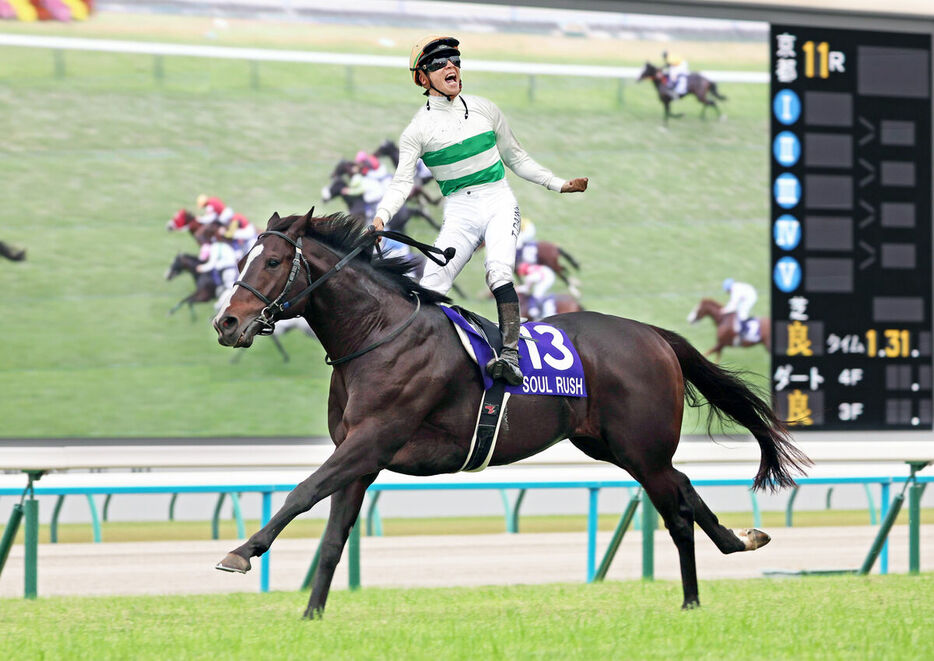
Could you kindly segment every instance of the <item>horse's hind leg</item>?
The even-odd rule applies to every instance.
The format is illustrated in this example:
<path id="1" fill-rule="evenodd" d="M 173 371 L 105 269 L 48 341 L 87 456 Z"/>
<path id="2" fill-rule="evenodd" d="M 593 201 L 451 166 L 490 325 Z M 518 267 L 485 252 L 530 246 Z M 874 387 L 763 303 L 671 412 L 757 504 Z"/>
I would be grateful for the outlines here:
<path id="1" fill-rule="evenodd" d="M 675 471 L 679 478 L 679 489 L 683 498 L 692 509 L 694 518 L 698 524 L 724 555 L 740 551 L 754 550 L 763 546 L 770 541 L 770 537 L 765 533 L 756 529 L 747 529 L 734 531 L 724 527 L 695 490 L 688 477 L 679 471 Z"/>
<path id="2" fill-rule="evenodd" d="M 304 618 L 319 618 L 323 613 L 336 566 L 337 566 L 350 531 L 358 516 L 368 487 L 374 481 L 376 474 L 356 480 L 332 495 L 330 513 L 325 533 L 321 541 L 319 562 L 307 608 L 304 613 Z"/>

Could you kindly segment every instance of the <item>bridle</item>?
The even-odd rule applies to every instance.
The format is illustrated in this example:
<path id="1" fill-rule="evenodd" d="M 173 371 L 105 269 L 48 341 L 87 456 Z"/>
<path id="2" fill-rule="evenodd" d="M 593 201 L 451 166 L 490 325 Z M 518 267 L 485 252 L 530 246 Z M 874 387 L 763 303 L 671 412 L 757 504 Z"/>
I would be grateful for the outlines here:
<path id="1" fill-rule="evenodd" d="M 385 236 L 408 244 L 419 249 L 430 259 L 443 266 L 456 254 L 454 248 L 441 249 L 422 243 L 403 234 L 387 230 L 378 231 L 371 225 L 356 246 L 316 280 L 312 278 L 310 266 L 303 254 L 301 236 L 294 239 L 282 232 L 274 230 L 268 230 L 258 235 L 256 241 L 268 236 L 276 236 L 283 239 L 292 245 L 295 250 L 289 275 L 283 289 L 274 300 L 239 278 L 232 287 L 239 286 L 251 292 L 267 305 L 252 323 L 261 325 L 258 335 L 271 335 L 275 329 L 275 317 L 294 306 L 298 302 L 339 272 L 366 248 L 371 247 L 378 236 Z M 372 345 L 343 357 L 332 360 L 329 356 L 325 356 L 325 362 L 329 365 L 337 365 L 354 359 L 394 339 L 414 321 L 420 310 L 421 302 L 417 294 L 412 293 L 416 303 L 415 310 L 404 323 L 389 334 Z M 292 287 L 300 268 L 304 270 L 308 286 L 289 299 L 284 300 Z M 434 254 L 440 254 L 445 260 L 438 259 Z"/>

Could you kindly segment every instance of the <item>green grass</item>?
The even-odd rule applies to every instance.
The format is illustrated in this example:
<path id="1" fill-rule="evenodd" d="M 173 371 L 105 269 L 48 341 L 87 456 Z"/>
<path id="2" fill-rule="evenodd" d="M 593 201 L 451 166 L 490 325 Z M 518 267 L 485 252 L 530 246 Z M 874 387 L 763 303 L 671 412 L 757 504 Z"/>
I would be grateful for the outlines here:
<path id="1" fill-rule="evenodd" d="M 44 598 L 30 602 L 10 599 L 0 603 L 0 652 L 6 658 L 103 659 L 533 659 L 712 659 L 735 658 L 804 659 L 927 659 L 934 648 L 934 606 L 928 596 L 934 589 L 934 576 L 822 577 L 788 580 L 701 581 L 701 609 L 680 612 L 681 588 L 676 582 L 620 582 L 472 588 L 340 591 L 331 594 L 325 619 L 313 622 L 298 620 L 308 595 L 289 592 L 214 596 Z"/>
<path id="2" fill-rule="evenodd" d="M 152 521 L 140 522 L 108 521 L 101 524 L 103 542 L 133 542 L 211 539 L 211 523 L 207 521 Z M 458 516 L 437 518 L 387 518 L 382 520 L 384 536 L 491 534 L 505 532 L 504 517 L 477 516 L 471 517 Z M 795 511 L 792 524 L 796 527 L 861 526 L 870 524 L 869 513 L 863 510 Z M 587 530 L 587 517 L 583 515 L 531 515 L 520 517 L 520 533 L 577 532 Z M 316 538 L 322 536 L 326 520 L 318 518 L 298 518 L 288 525 L 279 536 L 285 538 Z M 58 542 L 63 543 L 87 543 L 93 541 L 93 531 L 90 523 L 68 523 L 58 525 Z M 752 527 L 753 522 L 752 512 L 725 512 L 717 514 L 721 523 L 730 528 Z M 763 528 L 770 529 L 785 527 L 785 513 L 777 511 L 763 511 L 761 515 Z M 237 539 L 236 522 L 221 520 L 218 531 L 220 539 Z M 604 514 L 598 517 L 598 530 L 614 531 L 620 515 Z M 50 526 L 44 523 L 39 529 L 39 542 L 44 543 L 50 542 Z M 922 509 L 921 524 L 934 522 L 934 508 Z M 243 521 L 248 535 L 260 527 L 260 521 L 247 519 Z M 908 525 L 907 509 L 903 509 L 897 519 L 896 525 Z M 22 528 L 17 536 L 17 544 L 23 541 Z"/>
<path id="3" fill-rule="evenodd" d="M 262 227 L 271 212 L 341 211 L 340 204 L 320 205 L 318 193 L 335 161 L 400 134 L 422 99 L 397 71 L 355 68 L 350 84 L 344 67 L 262 63 L 255 88 L 246 62 L 165 58 L 162 79 L 154 78 L 152 57 L 73 52 L 64 55 L 64 77 L 57 77 L 51 51 L 0 47 L 0 105 L 10 120 L 0 150 L 0 239 L 29 249 L 26 263 L 0 263 L 0 306 L 5 312 L 4 349 L 0 358 L 0 435 L 7 437 L 127 436 L 326 435 L 325 405 L 330 374 L 318 344 L 296 335 L 283 338 L 293 360 L 284 365 L 271 343 L 263 339 L 234 365 L 232 350 L 218 347 L 207 307 L 201 307 L 193 323 L 185 310 L 167 318 L 166 311 L 192 289 L 187 278 L 166 283 L 161 277 L 175 253 L 195 248 L 189 237 L 164 232 L 165 221 L 180 207 L 191 207 L 198 193 L 219 194 Z M 684 317 L 702 296 L 717 295 L 726 275 L 751 282 L 761 291 L 758 312 L 768 311 L 767 87 L 723 84 L 728 122 L 699 121 L 697 103 L 685 101 L 686 117 L 662 131 L 660 107 L 651 88 L 616 81 L 538 77 L 532 99 L 527 76 L 464 72 L 466 91 L 495 99 L 531 155 L 563 177 L 590 176 L 592 188 L 583 196 L 559 196 L 523 181 L 511 180 L 524 214 L 536 221 L 540 237 L 557 241 L 581 261 L 586 308 L 635 318 L 676 330 L 705 350 L 713 341 L 713 325 L 688 326 Z M 765 350 L 727 350 L 726 363 L 764 375 L 768 369 Z M 475 258 L 458 281 L 471 294 L 483 289 L 482 260 Z M 493 317 L 493 303 L 473 299 L 459 302 Z M 428 226 L 411 227 L 418 239 L 434 240 Z M 689 413 L 685 430 L 699 428 Z M 562 59 L 558 50 L 547 61 Z"/>

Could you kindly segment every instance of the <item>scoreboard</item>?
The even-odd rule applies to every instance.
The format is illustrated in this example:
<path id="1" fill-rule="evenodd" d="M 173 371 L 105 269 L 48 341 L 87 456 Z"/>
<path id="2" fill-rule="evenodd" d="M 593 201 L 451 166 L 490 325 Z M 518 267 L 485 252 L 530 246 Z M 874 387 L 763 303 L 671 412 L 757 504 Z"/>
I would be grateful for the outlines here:
<path id="1" fill-rule="evenodd" d="M 771 220 L 771 309 L 773 324 L 771 383 L 775 410 L 797 430 L 827 430 L 932 429 L 932 157 L 931 34 L 864 31 L 772 24 L 770 33 L 771 67 Z"/>

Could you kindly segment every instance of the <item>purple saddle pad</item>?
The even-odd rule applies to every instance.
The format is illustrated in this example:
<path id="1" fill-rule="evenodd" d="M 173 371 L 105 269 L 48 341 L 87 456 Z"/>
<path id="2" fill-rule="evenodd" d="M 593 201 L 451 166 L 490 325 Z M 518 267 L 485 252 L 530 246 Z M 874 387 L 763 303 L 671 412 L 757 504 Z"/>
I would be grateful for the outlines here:
<path id="1" fill-rule="evenodd" d="M 530 394 L 569 397 L 587 397 L 583 368 L 579 355 L 564 331 L 543 322 L 527 322 L 521 326 L 519 347 L 520 367 L 524 376 L 523 383 L 516 386 L 506 385 L 505 391 L 515 395 Z M 485 389 L 489 389 L 493 383 L 484 366 L 493 358 L 493 351 L 484 337 L 454 309 L 441 304 L 441 308 L 457 330 L 466 351 L 477 364 L 483 379 Z"/>

